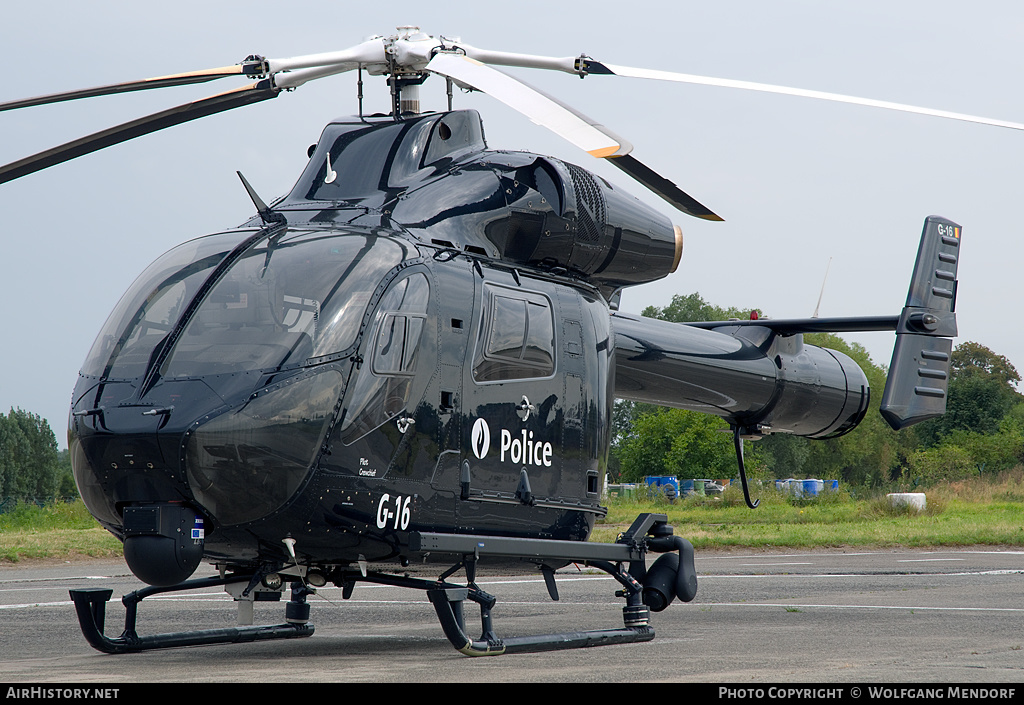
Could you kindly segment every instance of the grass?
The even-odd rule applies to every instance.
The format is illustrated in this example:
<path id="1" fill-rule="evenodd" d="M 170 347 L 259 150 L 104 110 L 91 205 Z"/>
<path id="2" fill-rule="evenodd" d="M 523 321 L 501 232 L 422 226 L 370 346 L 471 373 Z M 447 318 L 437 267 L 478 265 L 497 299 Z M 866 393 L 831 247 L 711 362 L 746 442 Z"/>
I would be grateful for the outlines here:
<path id="1" fill-rule="evenodd" d="M 640 513 L 666 513 L 677 535 L 687 538 L 697 549 L 883 547 L 933 547 L 979 545 L 1002 546 L 1024 546 L 1024 467 L 991 478 L 942 484 L 924 490 L 928 506 L 924 512 L 890 506 L 882 491 L 873 496 L 855 497 L 842 490 L 806 500 L 792 498 L 765 487 L 760 493 L 761 506 L 753 510 L 747 508 L 738 487 L 731 487 L 720 497 L 689 498 L 670 503 L 662 499 L 608 499 L 608 517 L 596 526 L 591 541 L 612 542 Z M 122 555 L 120 542 L 97 524 L 80 501 L 41 507 L 24 503 L 0 517 L 0 563 L 13 563 L 26 559 L 69 559 L 81 556 L 111 558 Z"/>
<path id="2" fill-rule="evenodd" d="M 60 502 L 44 507 L 22 502 L 12 511 L 0 515 L 0 562 L 16 563 L 22 559 L 92 557 L 117 557 L 122 555 L 121 543 L 98 524 L 80 500 L 75 502 Z"/>
<path id="3" fill-rule="evenodd" d="M 595 528 L 592 541 L 612 541 L 642 512 L 666 513 L 677 535 L 685 537 L 698 549 L 759 548 L 782 547 L 790 548 L 881 547 L 927 547 L 980 545 L 1024 546 L 1024 470 L 1019 469 L 985 481 L 950 483 L 925 489 L 927 508 L 922 513 L 910 508 L 892 508 L 883 493 L 873 497 L 853 497 L 844 492 L 824 494 L 814 499 L 795 499 L 771 489 L 762 490 L 758 509 L 747 509 L 739 489 L 730 487 L 722 497 L 687 498 L 676 502 L 620 499 L 610 500 L 608 517 Z"/>

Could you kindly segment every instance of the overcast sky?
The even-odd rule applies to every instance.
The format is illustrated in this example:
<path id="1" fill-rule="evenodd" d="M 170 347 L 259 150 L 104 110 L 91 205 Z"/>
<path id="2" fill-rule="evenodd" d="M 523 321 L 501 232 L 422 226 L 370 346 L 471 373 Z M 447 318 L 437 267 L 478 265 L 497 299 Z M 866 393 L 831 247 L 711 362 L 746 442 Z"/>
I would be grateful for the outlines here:
<path id="1" fill-rule="evenodd" d="M 1024 183 L 1024 132 L 854 106 L 710 87 L 521 70 L 513 72 L 602 123 L 634 144 L 634 154 L 726 219 L 723 223 L 703 222 L 674 211 L 620 174 L 482 94 L 456 95 L 456 106 L 481 110 L 490 147 L 548 153 L 591 169 L 665 212 L 685 233 L 686 248 L 680 269 L 667 279 L 625 292 L 622 308 L 635 312 L 696 291 L 715 305 L 761 308 L 774 318 L 811 315 L 831 257 L 820 316 L 896 315 L 903 306 L 923 219 L 940 214 L 964 226 L 957 312 L 960 338 L 985 344 L 1024 370 L 1024 336 L 1012 314 L 1019 302 L 1021 250 L 1017 208 Z M 483 48 L 555 56 L 587 55 L 608 63 L 802 87 L 1024 122 L 1024 4 L 1007 0 L 965 2 L 866 0 L 846 4 L 811 0 L 611 3 L 506 2 L 500 15 L 481 2 L 306 3 L 81 2 L 41 0 L 4 7 L 2 102 L 45 93 L 238 63 L 252 52 L 277 58 L 342 49 L 409 24 Z M 85 355 L 117 300 L 148 263 L 181 241 L 245 222 L 254 209 L 233 171 L 240 170 L 267 201 L 290 190 L 325 122 L 356 111 L 354 74 L 322 80 L 276 99 L 163 131 L 0 186 L 0 410 L 19 407 L 46 417 L 64 448 L 69 398 Z M 0 113 L 0 165 L 124 121 L 244 84 L 225 81 Z M 888 365 L 894 337 L 886 332 L 847 337 L 866 346 L 876 363 Z M 444 81 L 432 78 L 422 88 L 426 109 L 444 109 Z M 387 110 L 387 92 L 380 79 L 366 87 L 368 110 Z"/>

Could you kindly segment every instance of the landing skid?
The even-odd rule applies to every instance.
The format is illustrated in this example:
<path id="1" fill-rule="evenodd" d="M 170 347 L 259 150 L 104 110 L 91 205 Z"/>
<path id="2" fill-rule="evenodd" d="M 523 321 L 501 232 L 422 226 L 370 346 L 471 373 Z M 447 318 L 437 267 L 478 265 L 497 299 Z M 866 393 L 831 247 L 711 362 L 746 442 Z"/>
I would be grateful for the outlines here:
<path id="1" fill-rule="evenodd" d="M 228 576 L 187 581 L 171 587 L 149 587 L 127 594 L 121 599 L 126 608 L 125 629 L 119 637 L 113 638 L 104 635 L 105 608 L 113 592 L 108 589 L 86 589 L 69 591 L 84 635 L 90 645 L 103 653 L 118 654 L 163 648 L 230 643 L 242 643 L 274 639 L 306 637 L 313 635 L 314 627 L 301 619 L 271 626 L 246 626 L 161 634 L 149 636 L 139 636 L 136 630 L 137 606 L 146 597 L 167 592 L 188 590 L 250 582 L 252 576 Z M 307 591 L 293 589 L 292 601 L 288 603 L 286 615 L 295 614 L 308 616 L 308 606 L 305 601 Z"/>
<path id="2" fill-rule="evenodd" d="M 412 533 L 409 547 L 413 555 L 451 556 L 453 565 L 435 580 L 344 568 L 332 570 L 327 578 L 341 588 L 343 597 L 349 599 L 356 583 L 365 582 L 423 590 L 433 606 L 447 639 L 459 652 L 472 657 L 578 648 L 649 641 L 656 635 L 649 624 L 650 612 L 665 609 L 675 597 L 688 602 L 695 596 L 697 584 L 691 544 L 673 534 L 664 514 L 644 514 L 613 544 L 487 536 L 428 533 Z M 623 587 L 614 594 L 625 599 L 622 628 L 500 638 L 494 629 L 491 611 L 497 600 L 475 584 L 478 565 L 493 560 L 517 559 L 539 565 L 552 600 L 559 600 L 553 567 L 574 563 L 593 567 L 608 573 Z M 249 607 L 244 613 L 251 616 L 251 604 L 268 572 L 193 580 L 169 587 L 148 587 L 123 597 L 126 610 L 125 629 L 119 638 L 104 636 L 105 607 L 113 591 L 106 589 L 72 590 L 71 595 L 85 638 L 96 650 L 113 654 L 172 647 L 304 637 L 313 634 L 306 597 L 315 592 L 301 581 L 292 582 L 292 596 L 286 607 L 286 623 L 272 626 L 247 626 L 165 634 L 143 637 L 136 633 L 137 606 L 145 597 L 166 592 L 223 586 L 240 600 L 240 617 L 247 598 Z M 482 633 L 479 639 L 468 637 L 463 610 L 467 600 L 480 606 Z M 464 569 L 468 584 L 454 584 L 447 579 Z M 646 563 L 647 551 L 663 553 L 648 570 Z"/>

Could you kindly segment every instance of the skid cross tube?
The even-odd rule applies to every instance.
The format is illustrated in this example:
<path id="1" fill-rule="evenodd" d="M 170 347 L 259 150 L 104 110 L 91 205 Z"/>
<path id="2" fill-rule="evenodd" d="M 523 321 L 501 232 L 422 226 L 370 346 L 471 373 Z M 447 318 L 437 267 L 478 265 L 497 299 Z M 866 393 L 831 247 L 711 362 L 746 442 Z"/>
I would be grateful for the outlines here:
<path id="1" fill-rule="evenodd" d="M 286 623 L 277 625 L 224 628 L 139 636 L 136 631 L 137 605 L 144 597 L 167 592 L 221 586 L 238 582 L 249 582 L 251 575 L 197 579 L 168 587 L 148 587 L 126 595 L 121 599 L 126 609 L 125 628 L 120 637 L 112 638 L 104 635 L 105 609 L 113 590 L 100 588 L 69 591 L 84 635 L 91 646 L 104 653 L 117 654 L 164 648 L 225 643 L 241 643 L 273 639 L 305 637 L 313 634 L 313 625 L 302 623 Z M 292 598 L 304 603 L 305 594 Z"/>
<path id="2" fill-rule="evenodd" d="M 428 590 L 427 595 L 435 609 L 445 635 L 456 649 L 467 656 L 492 656 L 510 653 L 521 653 L 568 649 L 649 641 L 655 637 L 653 628 L 647 625 L 629 626 L 620 629 L 594 630 L 504 638 L 498 638 L 491 629 L 490 609 L 485 604 L 480 605 L 484 631 L 480 640 L 474 640 L 466 635 L 462 605 L 465 599 L 473 599 L 472 591 L 467 588 L 438 588 Z"/>

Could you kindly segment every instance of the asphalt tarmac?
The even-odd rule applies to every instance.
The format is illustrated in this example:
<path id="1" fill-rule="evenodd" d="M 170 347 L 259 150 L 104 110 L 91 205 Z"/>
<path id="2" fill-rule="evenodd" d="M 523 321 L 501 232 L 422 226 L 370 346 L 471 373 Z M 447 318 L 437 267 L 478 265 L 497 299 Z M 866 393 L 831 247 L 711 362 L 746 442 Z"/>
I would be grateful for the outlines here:
<path id="1" fill-rule="evenodd" d="M 689 605 L 677 602 L 650 617 L 657 638 L 646 643 L 480 658 L 464 657 L 449 644 L 426 597 L 420 591 L 360 584 L 347 601 L 339 588 L 323 587 L 310 600 L 315 634 L 308 638 L 237 644 L 178 648 L 111 656 L 92 649 L 82 637 L 67 590 L 99 586 L 115 591 L 106 611 L 106 634 L 117 637 L 123 627 L 124 611 L 118 597 L 144 586 L 119 562 L 26 563 L 0 569 L 0 682 L 7 684 L 278 683 L 614 683 L 695 682 L 746 686 L 770 683 L 914 683 L 973 684 L 1024 683 L 1024 551 L 977 548 L 961 550 L 921 551 L 911 550 L 697 553 L 698 595 Z M 496 634 L 506 636 L 622 627 L 621 600 L 613 595 L 619 585 L 605 575 L 572 569 L 558 572 L 559 602 L 550 600 L 541 576 L 481 577 L 479 585 L 499 599 L 493 613 Z M 150 597 L 139 606 L 138 633 L 150 634 L 235 625 L 236 607 L 225 592 L 209 589 Z M 284 603 L 256 603 L 256 624 L 282 623 Z M 480 623 L 477 609 L 467 606 L 466 622 L 473 637 Z M 204 566 L 194 577 L 213 573 Z"/>

